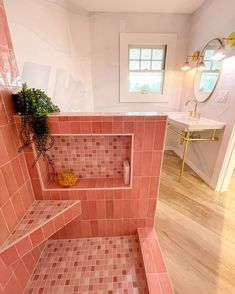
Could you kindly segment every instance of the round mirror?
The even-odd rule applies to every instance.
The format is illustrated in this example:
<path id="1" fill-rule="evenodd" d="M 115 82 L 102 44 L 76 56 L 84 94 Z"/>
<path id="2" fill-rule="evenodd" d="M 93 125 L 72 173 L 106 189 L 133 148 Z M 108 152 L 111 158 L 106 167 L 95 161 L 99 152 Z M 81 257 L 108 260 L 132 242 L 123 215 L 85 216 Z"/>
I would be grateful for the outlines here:
<path id="1" fill-rule="evenodd" d="M 213 39 L 205 46 L 198 60 L 197 69 L 195 73 L 194 86 L 194 91 L 195 97 L 198 102 L 204 102 L 211 97 L 212 94 L 215 89 L 219 79 L 222 66 L 222 60 L 214 60 L 213 57 L 218 50 L 222 48 L 222 43 L 220 39 Z"/>

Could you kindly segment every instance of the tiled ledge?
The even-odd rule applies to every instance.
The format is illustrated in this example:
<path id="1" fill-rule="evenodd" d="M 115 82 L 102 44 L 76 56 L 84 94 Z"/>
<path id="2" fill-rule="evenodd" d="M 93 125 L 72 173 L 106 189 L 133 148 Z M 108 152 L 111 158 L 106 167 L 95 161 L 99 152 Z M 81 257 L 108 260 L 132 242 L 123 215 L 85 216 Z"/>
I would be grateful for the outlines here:
<path id="1" fill-rule="evenodd" d="M 19 258 L 23 257 L 26 254 L 49 238 L 52 235 L 81 214 L 81 204 L 79 200 L 64 200 L 60 201 L 52 200 L 40 200 L 34 202 L 8 239 L 3 244 L 0 249 L 0 256 L 7 267 Z"/>
<path id="2" fill-rule="evenodd" d="M 158 242 L 156 233 L 153 228 L 138 228 L 138 235 L 143 259 L 148 286 L 150 294 L 173 294 L 174 292 L 165 264 L 163 258 Z"/>
<path id="3" fill-rule="evenodd" d="M 47 185 L 43 187 L 44 192 L 45 191 L 55 191 L 76 190 L 103 190 L 124 189 L 131 189 L 131 185 L 125 185 L 122 178 L 101 178 L 97 179 L 93 178 L 95 179 L 79 179 L 77 184 L 73 186 L 64 188 L 58 185 L 57 183 L 53 182 L 48 183 Z"/>

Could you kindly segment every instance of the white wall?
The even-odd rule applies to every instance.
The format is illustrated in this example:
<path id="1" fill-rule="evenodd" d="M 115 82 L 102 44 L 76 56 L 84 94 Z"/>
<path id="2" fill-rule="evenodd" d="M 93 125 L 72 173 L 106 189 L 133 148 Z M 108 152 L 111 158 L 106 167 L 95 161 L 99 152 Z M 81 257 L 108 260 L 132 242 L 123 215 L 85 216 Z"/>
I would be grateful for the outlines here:
<path id="1" fill-rule="evenodd" d="M 190 26 L 190 15 L 176 14 L 140 13 L 95 13 L 90 16 L 90 31 L 92 66 L 92 75 L 94 102 L 95 111 L 161 111 L 178 110 L 180 105 L 181 89 L 183 81 L 183 73 L 179 70 L 185 60 L 187 47 L 189 24 Z M 174 33 L 178 35 L 177 46 L 175 56 L 175 69 L 171 74 L 171 83 L 173 91 L 168 98 L 169 103 L 119 103 L 119 32 L 132 33 Z"/>
<path id="2" fill-rule="evenodd" d="M 224 158 L 235 122 L 235 56 L 224 61 L 221 77 L 216 89 L 210 99 L 204 103 L 199 104 L 198 110 L 203 116 L 217 120 L 226 122 L 227 125 L 225 131 L 220 133 L 220 142 L 191 143 L 187 157 L 212 188 L 216 188 L 220 173 L 223 164 Z M 192 17 L 189 47 L 189 54 L 197 50 L 201 50 L 206 43 L 211 39 L 218 37 L 225 37 L 235 30 L 235 4 L 234 0 L 208 0 Z M 194 70 L 190 70 L 185 76 L 182 98 L 182 103 L 181 110 L 186 110 L 184 103 L 189 97 L 193 97 L 193 86 Z M 219 103 L 218 100 L 223 90 L 229 90 L 229 97 L 226 103 Z M 176 148 L 180 149 L 179 144 Z M 189 110 L 190 104 L 187 108 Z"/>
<path id="3" fill-rule="evenodd" d="M 93 101 L 91 75 L 89 27 L 89 19 L 87 15 L 78 11 L 73 12 L 64 5 L 65 1 L 25 0 L 16 1 L 14 0 L 5 0 L 4 2 L 7 14 L 16 57 L 23 82 L 27 82 L 29 86 L 34 87 L 42 88 L 63 111 L 86 111 L 93 110 Z"/>

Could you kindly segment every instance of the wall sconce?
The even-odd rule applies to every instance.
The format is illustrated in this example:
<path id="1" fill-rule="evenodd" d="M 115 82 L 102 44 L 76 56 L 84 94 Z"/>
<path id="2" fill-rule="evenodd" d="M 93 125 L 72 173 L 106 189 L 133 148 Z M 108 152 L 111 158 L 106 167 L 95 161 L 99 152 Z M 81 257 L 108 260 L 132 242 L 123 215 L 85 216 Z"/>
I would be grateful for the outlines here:
<path id="1" fill-rule="evenodd" d="M 235 44 L 235 32 L 233 32 L 226 38 L 222 38 L 222 47 L 216 51 L 214 55 L 210 58 L 213 60 L 217 60 L 218 61 L 222 60 L 227 57 L 226 51 L 226 47 L 229 48 L 233 47 Z"/>
<path id="2" fill-rule="evenodd" d="M 184 64 L 182 68 L 181 66 L 181 70 L 186 71 L 190 69 L 191 69 L 190 63 L 189 60 L 191 57 L 191 60 L 196 62 L 198 59 L 200 55 L 200 52 L 199 51 L 195 51 L 192 56 L 187 56 L 186 62 Z"/>
<path id="3" fill-rule="evenodd" d="M 203 60 L 202 60 L 198 65 L 197 69 L 201 71 L 203 71 L 205 68 L 205 64 Z"/>

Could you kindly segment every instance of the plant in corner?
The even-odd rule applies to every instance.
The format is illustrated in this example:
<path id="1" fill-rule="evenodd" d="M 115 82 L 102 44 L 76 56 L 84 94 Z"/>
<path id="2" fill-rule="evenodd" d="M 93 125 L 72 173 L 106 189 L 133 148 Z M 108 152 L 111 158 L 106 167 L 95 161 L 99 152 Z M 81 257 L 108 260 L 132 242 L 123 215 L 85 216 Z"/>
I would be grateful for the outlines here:
<path id="1" fill-rule="evenodd" d="M 51 100 L 42 90 L 33 88 L 28 88 L 25 82 L 22 86 L 21 91 L 13 97 L 17 112 L 21 114 L 22 125 L 20 135 L 23 144 L 20 149 L 20 150 L 33 144 L 34 144 L 37 153 L 34 164 L 36 163 L 40 156 L 42 156 L 48 161 L 49 165 L 52 169 L 54 175 L 54 163 L 49 154 L 48 153 L 49 149 L 53 146 L 54 142 L 54 137 L 50 134 L 48 124 L 48 119 L 47 117 L 48 113 L 56 112 L 60 112 L 59 106 L 54 105 Z"/>

